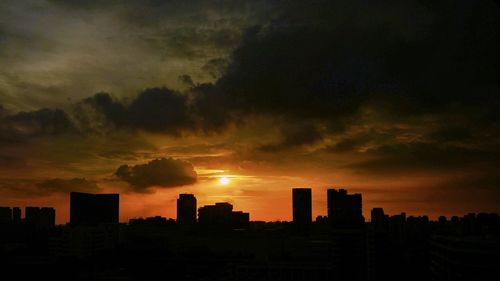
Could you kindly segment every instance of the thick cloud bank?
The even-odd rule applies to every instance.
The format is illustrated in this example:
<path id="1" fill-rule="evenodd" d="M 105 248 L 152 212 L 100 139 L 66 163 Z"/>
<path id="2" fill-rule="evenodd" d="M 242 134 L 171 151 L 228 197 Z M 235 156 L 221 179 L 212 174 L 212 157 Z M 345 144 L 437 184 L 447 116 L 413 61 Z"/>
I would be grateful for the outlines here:
<path id="1" fill-rule="evenodd" d="M 184 161 L 171 158 L 163 158 L 150 161 L 146 164 L 131 166 L 127 165 L 123 165 L 118 168 L 115 173 L 118 178 L 129 183 L 137 192 L 143 192 L 147 190 L 147 188 L 154 186 L 165 187 L 175 187 L 193 184 L 197 181 L 197 175 L 191 163 Z"/>

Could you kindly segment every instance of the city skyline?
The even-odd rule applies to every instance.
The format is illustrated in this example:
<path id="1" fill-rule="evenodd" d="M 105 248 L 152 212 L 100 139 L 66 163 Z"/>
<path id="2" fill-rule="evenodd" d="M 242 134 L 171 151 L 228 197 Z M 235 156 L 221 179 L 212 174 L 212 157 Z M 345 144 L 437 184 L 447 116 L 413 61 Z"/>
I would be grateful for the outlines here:
<path id="1" fill-rule="evenodd" d="M 134 281 L 182 280 L 191 281 L 469 281 L 498 281 L 500 274 L 500 5 L 500 0 L 139 0 L 0 0 L 0 274 L 17 280 Z"/>
<path id="2" fill-rule="evenodd" d="M 24 213 L 19 206 L 0 206 L 0 222 L 10 221 L 17 222 L 23 220 L 35 222 L 39 220 L 40 210 L 45 211 L 42 216 L 42 224 L 54 226 L 59 225 L 95 225 L 113 223 L 129 223 L 134 220 L 148 218 L 159 218 L 172 219 L 181 225 L 191 225 L 199 223 L 199 215 L 203 212 L 203 221 L 207 221 L 207 213 L 216 216 L 229 211 L 228 215 L 234 214 L 247 216 L 246 220 L 250 222 L 260 222 L 264 220 L 252 219 L 250 212 L 234 211 L 232 203 L 220 201 L 198 207 L 196 194 L 182 193 L 178 194 L 175 207 L 177 211 L 173 216 L 165 217 L 160 214 L 154 214 L 150 216 L 133 216 L 125 220 L 119 220 L 120 200 L 120 194 L 95 194 L 76 192 L 71 192 L 68 200 L 70 213 L 74 213 L 68 222 L 56 223 L 56 209 L 47 206 L 37 207 L 30 204 L 24 208 Z M 336 227 L 356 228 L 368 222 L 377 224 L 381 223 L 380 219 L 392 213 L 385 210 L 383 206 L 374 207 L 363 211 L 362 194 L 358 193 L 349 193 L 347 189 L 329 187 L 325 193 L 327 200 L 324 206 L 327 210 L 326 214 L 319 214 L 313 217 L 312 208 L 313 204 L 312 195 L 312 188 L 304 187 L 292 187 L 290 195 L 291 207 L 289 211 L 291 215 L 291 220 L 272 220 L 263 222 L 292 222 L 298 225 L 307 226 L 314 222 L 319 223 L 326 217 Z M 403 211 L 391 214 L 395 216 L 424 217 L 428 220 L 436 221 L 456 217 L 464 217 L 477 214 L 499 214 L 485 211 L 446 215 L 442 214 L 435 217 L 422 213 L 414 214 Z M 221 219 L 232 221 L 226 215 L 222 215 Z"/>
<path id="3" fill-rule="evenodd" d="M 433 220 L 426 216 L 413 216 L 403 213 L 390 215 L 381 208 L 371 208 L 369 221 L 362 217 L 363 202 L 361 193 L 352 193 L 345 189 L 327 189 L 328 216 L 319 216 L 313 221 L 311 215 L 312 207 L 311 188 L 290 188 L 293 205 L 293 221 L 264 222 L 251 220 L 251 214 L 236 210 L 232 204 L 223 201 L 197 208 L 197 198 L 192 194 L 180 193 L 177 200 L 177 219 L 158 216 L 131 219 L 125 223 L 118 223 L 120 194 L 96 194 L 70 192 L 71 222 L 64 225 L 55 225 L 55 209 L 45 207 L 26 207 L 26 217 L 21 219 L 20 208 L 0 207 L 0 266 L 4 272 L 21 277 L 49 276 L 54 280 L 66 280 L 70 277 L 75 280 L 169 280 L 173 278 L 177 280 L 280 280 L 308 281 L 347 280 L 399 280 L 403 277 L 408 280 L 471 280 L 494 281 L 500 272 L 497 265 L 500 260 L 500 217 L 498 213 L 470 213 L 463 216 L 443 217 Z M 62 270 L 53 271 L 54 266 L 59 266 Z"/>
<path id="4" fill-rule="evenodd" d="M 251 213 L 254 220 L 292 220 L 289 187 L 312 186 L 312 216 L 327 215 L 325 191 L 332 184 L 363 195 L 364 217 L 371 208 L 382 206 L 389 213 L 427 214 L 434 218 L 474 212 L 500 212 L 500 179 L 497 172 L 500 166 L 500 54 L 500 6 L 497 0 L 469 1 L 385 0 L 376 4 L 363 0 L 313 1 L 224 0 L 218 1 L 116 1 L 6 0 L 0 2 L 0 206 L 46 205 L 58 209 L 57 224 L 70 219 L 68 192 L 120 193 L 120 220 L 157 215 L 175 218 L 177 194 L 196 194 L 199 206 L 226 201 Z"/>

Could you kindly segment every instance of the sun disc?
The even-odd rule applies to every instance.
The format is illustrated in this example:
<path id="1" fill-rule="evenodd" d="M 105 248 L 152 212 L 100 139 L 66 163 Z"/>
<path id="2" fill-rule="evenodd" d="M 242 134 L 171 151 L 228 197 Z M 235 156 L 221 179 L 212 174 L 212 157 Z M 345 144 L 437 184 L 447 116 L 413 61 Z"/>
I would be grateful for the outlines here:
<path id="1" fill-rule="evenodd" d="M 229 178 L 225 177 L 221 177 L 220 179 L 219 177 L 219 182 L 223 185 L 227 185 L 229 182 L 230 181 Z"/>

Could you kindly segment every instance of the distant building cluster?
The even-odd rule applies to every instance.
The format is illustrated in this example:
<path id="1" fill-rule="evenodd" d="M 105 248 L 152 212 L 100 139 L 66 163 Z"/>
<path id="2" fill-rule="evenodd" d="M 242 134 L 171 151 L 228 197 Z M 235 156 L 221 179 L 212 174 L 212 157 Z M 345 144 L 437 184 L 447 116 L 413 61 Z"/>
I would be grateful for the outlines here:
<path id="1" fill-rule="evenodd" d="M 327 189 L 327 201 L 328 215 L 327 219 L 330 224 L 339 227 L 358 227 L 363 226 L 365 221 L 362 212 L 362 199 L 361 194 L 348 194 L 346 189 Z M 304 225 L 311 224 L 312 220 L 312 188 L 292 188 L 293 218 L 293 222 L 298 225 Z"/>
<path id="2" fill-rule="evenodd" d="M 212 205 L 208 205 L 198 208 L 198 219 L 197 216 L 197 200 L 193 194 L 180 194 L 177 200 L 177 223 L 181 225 L 193 225 L 197 223 L 202 226 L 224 227 L 237 228 L 246 228 L 249 226 L 250 218 L 250 214 L 240 211 L 233 211 L 233 207 L 232 204 L 225 202 L 219 202 Z"/>
<path id="3" fill-rule="evenodd" d="M 46 207 L 33 207 L 25 207 L 25 216 L 23 220 L 22 215 L 21 208 L 17 207 L 0 207 L 0 225 L 18 224 L 22 223 L 40 229 L 48 229 L 54 227 L 55 225 L 56 212 L 54 208 Z"/>
<path id="4" fill-rule="evenodd" d="M 312 188 L 291 188 L 292 212 L 293 222 L 251 222 L 249 213 L 233 210 L 233 204 L 222 202 L 198 207 L 195 194 L 178 194 L 176 220 L 158 216 L 132 219 L 127 223 L 119 223 L 119 194 L 91 194 L 74 192 L 70 194 L 70 223 L 55 227 L 55 209 L 45 207 L 26 207 L 23 219 L 20 208 L 0 207 L 0 263 L 20 272 L 27 265 L 40 265 L 35 272 L 39 273 L 57 265 L 69 274 L 77 274 L 98 280 L 163 280 L 166 274 L 173 280 L 349 280 L 428 280 L 441 281 L 470 280 L 493 281 L 500 275 L 500 219 L 498 214 L 480 213 L 448 218 L 442 216 L 435 222 L 424 216 L 409 216 L 405 213 L 387 215 L 382 208 L 372 208 L 369 223 L 362 216 L 362 195 L 342 189 L 326 189 L 328 216 L 318 216 L 313 222 L 312 213 Z"/>
<path id="5" fill-rule="evenodd" d="M 199 208 L 198 213 L 198 224 L 203 225 L 222 226 L 227 225 L 233 228 L 245 228 L 249 226 L 249 214 L 241 211 L 233 211 L 233 207 L 231 204 L 224 202 L 220 203 L 216 203 L 215 205 L 207 205 Z"/>

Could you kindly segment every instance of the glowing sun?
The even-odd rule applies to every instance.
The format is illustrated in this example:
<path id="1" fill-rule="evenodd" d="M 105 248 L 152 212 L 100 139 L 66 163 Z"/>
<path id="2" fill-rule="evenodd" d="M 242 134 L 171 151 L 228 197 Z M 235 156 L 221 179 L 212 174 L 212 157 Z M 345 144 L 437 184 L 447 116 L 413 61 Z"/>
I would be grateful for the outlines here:
<path id="1" fill-rule="evenodd" d="M 221 177 L 220 179 L 219 177 L 219 181 L 222 185 L 226 185 L 230 182 L 229 178 L 225 177 Z"/>

